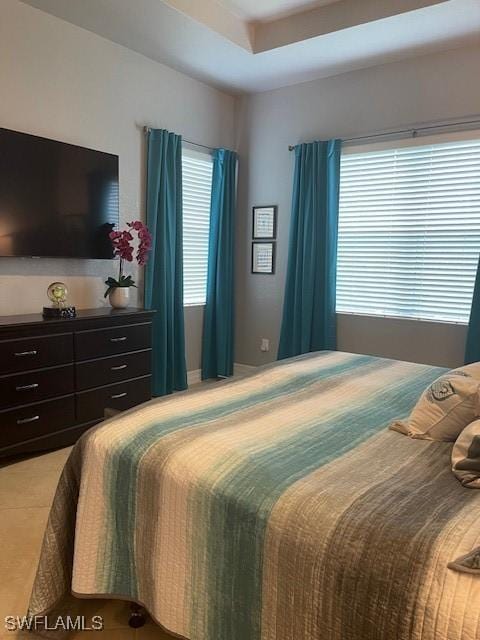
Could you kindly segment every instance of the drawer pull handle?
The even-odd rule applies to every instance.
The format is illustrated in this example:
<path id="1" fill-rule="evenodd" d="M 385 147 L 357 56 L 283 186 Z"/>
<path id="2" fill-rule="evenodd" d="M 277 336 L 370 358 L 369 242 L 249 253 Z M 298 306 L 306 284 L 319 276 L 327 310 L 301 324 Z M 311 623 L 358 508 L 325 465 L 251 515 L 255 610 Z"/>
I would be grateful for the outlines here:
<path id="1" fill-rule="evenodd" d="M 39 384 L 37 383 L 33 383 L 31 384 L 16 386 L 16 391 L 32 390 L 38 388 L 39 386 Z"/>
<path id="2" fill-rule="evenodd" d="M 111 398 L 112 399 L 117 399 L 128 396 L 127 395 L 127 392 L 123 392 L 121 393 L 112 395 Z"/>
<path id="3" fill-rule="evenodd" d="M 28 351 L 20 352 L 15 352 L 14 355 L 16 357 L 30 356 L 37 355 L 37 350 L 32 350 Z"/>
<path id="4" fill-rule="evenodd" d="M 118 342 L 122 342 L 127 340 L 127 338 L 126 336 L 122 336 L 120 337 L 110 338 L 110 341 L 114 343 Z"/>
<path id="5" fill-rule="evenodd" d="M 28 418 L 19 419 L 16 421 L 18 425 L 24 424 L 36 421 L 37 420 L 39 420 L 40 416 L 38 415 L 33 416 Z"/>
<path id="6" fill-rule="evenodd" d="M 121 365 L 113 366 L 111 367 L 111 371 L 117 371 L 122 370 L 126 368 L 127 368 L 127 364 L 123 364 Z"/>

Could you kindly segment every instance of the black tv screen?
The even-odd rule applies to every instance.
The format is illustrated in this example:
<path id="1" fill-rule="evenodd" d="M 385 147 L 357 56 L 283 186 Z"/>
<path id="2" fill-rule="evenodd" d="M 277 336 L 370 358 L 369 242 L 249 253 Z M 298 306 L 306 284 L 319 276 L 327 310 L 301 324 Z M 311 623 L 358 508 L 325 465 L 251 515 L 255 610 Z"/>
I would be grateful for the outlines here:
<path id="1" fill-rule="evenodd" d="M 110 259 L 113 255 L 108 233 L 118 224 L 119 206 L 118 156 L 10 130 L 0 129 L 0 256 L 72 257 L 79 258 Z"/>

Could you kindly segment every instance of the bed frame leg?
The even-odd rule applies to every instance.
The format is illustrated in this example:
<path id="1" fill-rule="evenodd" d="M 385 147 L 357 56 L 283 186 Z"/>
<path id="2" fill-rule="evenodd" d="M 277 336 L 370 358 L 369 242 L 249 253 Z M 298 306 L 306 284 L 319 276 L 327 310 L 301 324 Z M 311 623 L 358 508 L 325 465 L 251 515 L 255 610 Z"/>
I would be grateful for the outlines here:
<path id="1" fill-rule="evenodd" d="M 147 616 L 145 609 L 139 605 L 135 603 L 131 603 L 130 608 L 130 615 L 128 623 L 130 627 L 135 628 L 139 628 L 145 625 Z"/>

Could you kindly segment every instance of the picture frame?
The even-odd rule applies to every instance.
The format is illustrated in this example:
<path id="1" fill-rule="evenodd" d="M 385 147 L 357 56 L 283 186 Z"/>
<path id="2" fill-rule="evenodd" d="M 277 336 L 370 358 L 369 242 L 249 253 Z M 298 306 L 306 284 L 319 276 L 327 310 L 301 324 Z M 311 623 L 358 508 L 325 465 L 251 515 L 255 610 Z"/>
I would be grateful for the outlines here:
<path id="1" fill-rule="evenodd" d="M 275 273 L 275 242 L 256 241 L 252 242 L 251 261 L 251 274 L 259 274 L 270 275 Z"/>
<path id="2" fill-rule="evenodd" d="M 252 240 L 272 240 L 276 239 L 277 229 L 277 205 L 270 205 L 266 206 L 256 206 L 252 208 Z"/>

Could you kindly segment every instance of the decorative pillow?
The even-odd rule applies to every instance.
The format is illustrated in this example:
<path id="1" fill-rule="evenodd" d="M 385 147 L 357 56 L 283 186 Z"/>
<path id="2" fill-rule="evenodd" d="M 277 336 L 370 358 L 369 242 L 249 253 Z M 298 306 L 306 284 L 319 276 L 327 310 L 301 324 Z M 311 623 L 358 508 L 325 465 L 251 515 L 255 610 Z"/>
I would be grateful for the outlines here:
<path id="1" fill-rule="evenodd" d="M 394 421 L 389 428 L 414 438 L 441 441 L 455 441 L 464 428 L 471 422 L 480 415 L 480 362 L 450 371 L 436 380 L 424 391 L 413 410 L 408 419 L 404 421 Z"/>
<path id="2" fill-rule="evenodd" d="M 473 551 L 463 556 L 448 564 L 448 568 L 462 572 L 480 575 L 480 547 Z"/>
<path id="3" fill-rule="evenodd" d="M 455 475 L 462 484 L 467 487 L 480 489 L 480 420 L 476 420 L 467 426 L 461 433 L 456 441 L 452 451 L 452 470 Z"/>
<path id="4" fill-rule="evenodd" d="M 465 365 L 451 371 L 449 373 L 461 372 L 474 378 L 480 382 L 480 362 L 476 362 L 471 364 Z"/>

